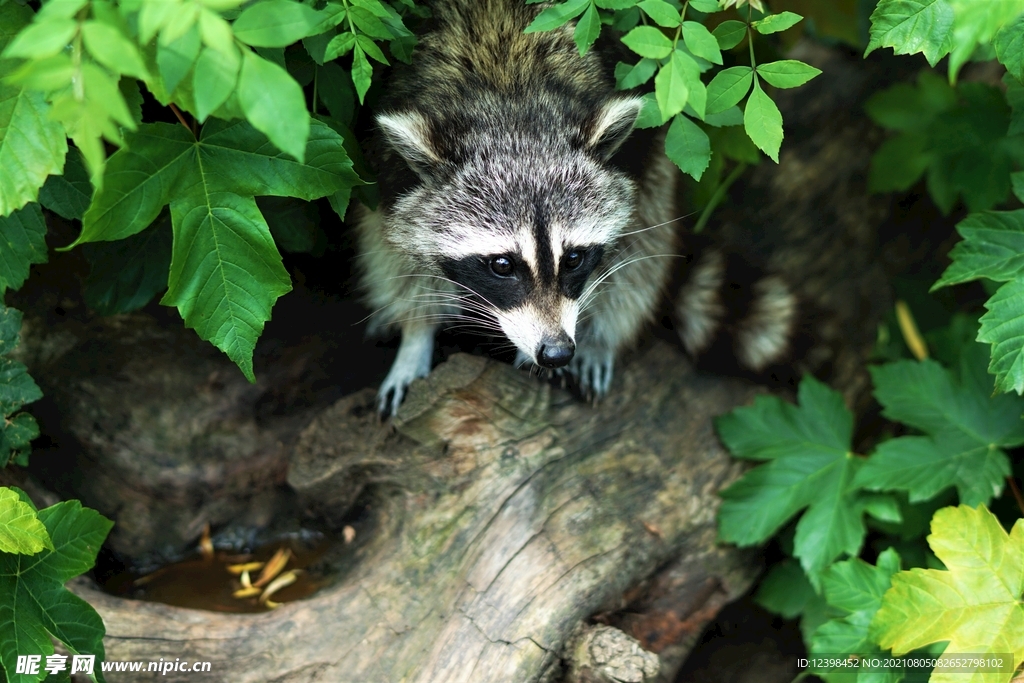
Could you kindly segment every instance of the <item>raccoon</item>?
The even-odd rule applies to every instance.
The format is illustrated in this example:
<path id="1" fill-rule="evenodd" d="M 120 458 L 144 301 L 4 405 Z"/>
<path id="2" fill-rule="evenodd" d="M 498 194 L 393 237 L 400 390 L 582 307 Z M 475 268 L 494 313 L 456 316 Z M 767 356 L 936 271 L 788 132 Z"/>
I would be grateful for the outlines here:
<path id="1" fill-rule="evenodd" d="M 380 414 L 395 413 L 411 381 L 430 372 L 435 335 L 443 324 L 473 318 L 514 343 L 518 362 L 571 374 L 583 393 L 598 397 L 608 392 L 616 358 L 656 316 L 675 271 L 687 261 L 678 241 L 681 228 L 675 201 L 679 171 L 663 152 L 663 133 L 657 129 L 633 130 L 643 103 L 639 95 L 615 90 L 614 67 L 620 56 L 614 42 L 600 42 L 582 57 L 573 40 L 573 23 L 549 32 L 523 33 L 543 6 L 512 0 L 434 0 L 431 23 L 422 34 L 410 65 L 397 66 L 388 78 L 368 153 L 378 172 L 380 203 L 376 210 L 361 208 L 357 220 L 360 269 L 372 315 L 370 333 L 402 332 L 398 354 L 378 393 Z M 779 278 L 759 277 L 748 286 L 731 287 L 725 253 L 711 250 L 692 260 L 685 283 L 674 292 L 680 337 L 689 353 L 699 355 L 730 329 L 739 362 L 756 371 L 777 360 L 784 351 L 797 304 Z M 742 300 L 741 314 L 731 315 L 736 300 Z"/>

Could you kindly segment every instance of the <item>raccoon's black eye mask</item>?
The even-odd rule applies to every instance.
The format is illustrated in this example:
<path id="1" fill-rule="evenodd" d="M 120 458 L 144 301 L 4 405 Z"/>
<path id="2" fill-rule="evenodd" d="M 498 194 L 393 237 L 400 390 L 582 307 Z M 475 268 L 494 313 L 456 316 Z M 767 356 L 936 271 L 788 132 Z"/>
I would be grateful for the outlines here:
<path id="1" fill-rule="evenodd" d="M 501 254 L 489 256 L 470 256 L 459 259 L 445 259 L 440 265 L 447 276 L 478 295 L 487 303 L 501 310 L 509 310 L 522 304 L 535 287 L 534 279 L 527 266 L 518 256 L 511 254 Z"/>
<path id="2" fill-rule="evenodd" d="M 599 264 L 603 255 L 604 248 L 600 244 L 587 247 L 578 247 L 566 250 L 562 258 L 562 265 L 559 269 L 559 286 L 562 293 L 570 299 L 577 299 L 581 296 L 590 275 Z"/>

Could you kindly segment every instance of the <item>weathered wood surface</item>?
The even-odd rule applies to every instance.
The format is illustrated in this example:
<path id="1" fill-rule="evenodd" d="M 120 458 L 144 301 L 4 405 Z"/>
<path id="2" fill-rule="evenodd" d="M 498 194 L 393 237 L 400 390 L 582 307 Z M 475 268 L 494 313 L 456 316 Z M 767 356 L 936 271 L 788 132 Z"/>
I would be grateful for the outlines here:
<path id="1" fill-rule="evenodd" d="M 373 528 L 363 534 L 349 571 L 314 597 L 254 616 L 207 613 L 115 598 L 78 584 L 75 589 L 98 609 L 107 627 L 107 659 L 211 661 L 213 670 L 203 680 L 283 681 L 470 683 L 572 680 L 571 640 L 591 617 L 625 630 L 646 648 L 665 653 L 660 680 L 669 680 L 683 652 L 721 605 L 747 588 L 757 567 L 748 554 L 714 544 L 717 492 L 740 473 L 741 466 L 728 458 L 715 437 L 711 418 L 750 398 L 752 389 L 736 382 L 693 373 L 677 349 L 655 343 L 622 368 L 609 397 L 595 408 L 506 365 L 459 354 L 414 385 L 392 432 L 376 423 L 370 390 L 346 397 L 315 419 L 302 435 L 292 458 L 289 482 L 314 509 L 342 511 L 361 491 L 372 499 Z M 160 680 L 192 680 L 196 674 L 169 673 Z M 108 680 L 145 680 L 136 673 Z"/>

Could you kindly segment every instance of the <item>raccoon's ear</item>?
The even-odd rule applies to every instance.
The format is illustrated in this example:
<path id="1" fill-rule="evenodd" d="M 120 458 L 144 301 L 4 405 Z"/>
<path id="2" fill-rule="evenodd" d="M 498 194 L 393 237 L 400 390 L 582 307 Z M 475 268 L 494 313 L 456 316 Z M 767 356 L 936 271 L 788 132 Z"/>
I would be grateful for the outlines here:
<path id="1" fill-rule="evenodd" d="M 612 157 L 631 132 L 643 105 L 643 99 L 634 97 L 612 99 L 606 102 L 594 117 L 587 142 L 587 147 L 599 156 L 606 160 Z"/>
<path id="2" fill-rule="evenodd" d="M 442 160 L 432 141 L 429 124 L 423 115 L 414 111 L 377 115 L 376 120 L 389 145 L 402 156 L 413 170 L 422 177 L 428 176 L 433 166 L 440 164 Z"/>

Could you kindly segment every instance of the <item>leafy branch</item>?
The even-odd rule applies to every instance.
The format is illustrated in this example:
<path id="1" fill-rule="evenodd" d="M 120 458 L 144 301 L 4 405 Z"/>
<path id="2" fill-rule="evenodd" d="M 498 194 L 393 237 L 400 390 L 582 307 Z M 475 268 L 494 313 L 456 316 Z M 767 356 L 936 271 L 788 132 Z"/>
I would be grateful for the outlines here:
<path id="1" fill-rule="evenodd" d="M 621 42 L 641 59 L 635 64 L 618 63 L 615 73 L 619 89 L 635 89 L 654 79 L 654 91 L 645 95 L 646 104 L 636 126 L 643 128 L 667 125 L 665 153 L 682 171 L 699 181 L 712 161 L 712 140 L 709 129 L 742 125 L 748 139 L 776 162 L 783 137 L 782 118 L 777 107 L 761 86 L 760 79 L 778 88 L 798 87 L 821 72 L 797 60 L 783 60 L 758 66 L 754 58 L 753 33 L 768 35 L 794 26 L 802 17 L 789 11 L 752 20 L 754 6 L 748 6 L 745 21 L 725 20 L 711 31 L 704 24 L 708 16 L 726 10 L 736 2 L 712 0 L 570 0 L 541 11 L 526 32 L 553 30 L 578 17 L 573 36 L 582 55 L 594 44 L 604 23 L 625 31 Z M 703 75 L 724 65 L 723 52 L 739 47 L 744 40 L 748 41 L 751 65 L 721 68 L 706 84 Z"/>
<path id="2" fill-rule="evenodd" d="M 102 312 L 122 312 L 143 306 L 166 287 L 163 304 L 177 306 L 187 325 L 227 353 L 252 380 L 251 353 L 277 298 L 291 288 L 274 237 L 293 247 L 288 230 L 270 231 L 272 219 L 252 197 L 273 195 L 304 200 L 326 197 L 343 217 L 352 191 L 364 183 L 352 168 L 363 168 L 350 130 L 356 105 L 364 100 L 373 74 L 368 58 L 387 65 L 385 51 L 407 62 L 416 39 L 404 24 L 403 15 L 425 13 L 413 0 L 331 0 L 314 6 L 292 0 L 136 0 L 115 4 L 92 0 L 45 3 L 38 12 L 17 3 L 0 3 L 0 164 L 14 171 L 0 176 L 0 233 L 13 248 L 3 261 L 8 286 L 19 287 L 31 265 L 46 259 L 45 226 L 37 202 L 66 218 L 83 221 L 82 235 L 70 246 L 85 245 L 94 269 L 85 291 L 87 303 Z M 142 119 L 142 86 L 182 124 L 176 133 Z M 298 52 L 307 52 L 316 65 L 310 85 L 295 67 Z M 130 146 L 156 145 L 154 163 L 148 166 Z M 322 102 L 330 116 L 311 116 L 304 84 L 312 86 L 312 109 Z M 330 61 L 351 54 L 347 67 Z M 162 148 L 154 137 L 168 132 Z M 106 144 L 118 149 L 108 160 Z"/>

